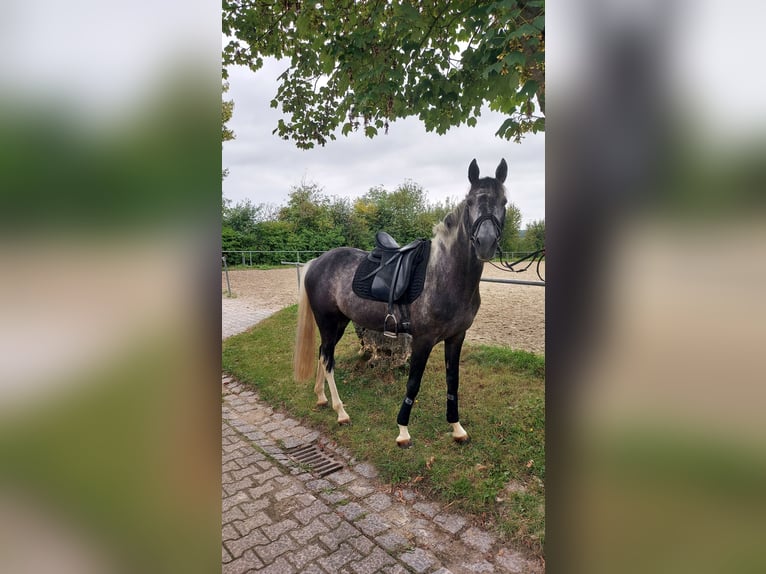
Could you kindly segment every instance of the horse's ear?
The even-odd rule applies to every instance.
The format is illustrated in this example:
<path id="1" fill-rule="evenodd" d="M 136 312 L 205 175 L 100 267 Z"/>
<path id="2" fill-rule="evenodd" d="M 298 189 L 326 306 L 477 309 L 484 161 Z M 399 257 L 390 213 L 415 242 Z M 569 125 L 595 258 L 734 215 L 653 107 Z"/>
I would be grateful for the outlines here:
<path id="1" fill-rule="evenodd" d="M 476 159 L 473 159 L 469 166 L 468 175 L 469 182 L 474 185 L 479 179 L 480 170 L 478 165 Z"/>
<path id="2" fill-rule="evenodd" d="M 504 183 L 507 176 L 508 167 L 505 159 L 501 159 L 501 161 L 497 168 L 496 172 L 495 177 L 500 183 Z"/>

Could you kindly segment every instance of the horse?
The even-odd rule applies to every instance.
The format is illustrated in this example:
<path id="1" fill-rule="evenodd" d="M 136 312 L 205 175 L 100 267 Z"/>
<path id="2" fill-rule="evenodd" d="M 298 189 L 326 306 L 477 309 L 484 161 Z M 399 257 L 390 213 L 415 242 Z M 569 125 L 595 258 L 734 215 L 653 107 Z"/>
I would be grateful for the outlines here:
<path id="1" fill-rule="evenodd" d="M 399 433 L 395 441 L 399 447 L 408 448 L 413 444 L 408 429 L 411 410 L 419 391 L 422 376 L 433 347 L 444 340 L 447 394 L 446 413 L 447 422 L 452 425 L 452 439 L 458 443 L 468 443 L 469 435 L 460 423 L 458 404 L 459 360 L 467 329 L 471 326 L 480 306 L 479 283 L 485 262 L 491 260 L 497 250 L 505 221 L 506 202 L 504 183 L 507 175 L 507 164 L 503 158 L 495 171 L 495 177 L 481 177 L 478 163 L 473 159 L 468 170 L 470 189 L 464 200 L 439 223 L 434 226 L 422 293 L 409 306 L 411 357 L 405 395 L 397 417 Z M 315 332 L 317 326 L 321 337 L 314 389 L 319 407 L 328 404 L 324 389 L 327 381 L 338 424 L 347 424 L 351 421 L 339 397 L 334 377 L 334 351 L 350 320 L 367 329 L 382 331 L 389 317 L 386 303 L 360 297 L 353 292 L 352 283 L 357 267 L 370 253 L 356 248 L 341 247 L 328 251 L 305 265 L 300 283 L 298 317 L 293 375 L 297 382 L 310 379 L 316 356 Z"/>

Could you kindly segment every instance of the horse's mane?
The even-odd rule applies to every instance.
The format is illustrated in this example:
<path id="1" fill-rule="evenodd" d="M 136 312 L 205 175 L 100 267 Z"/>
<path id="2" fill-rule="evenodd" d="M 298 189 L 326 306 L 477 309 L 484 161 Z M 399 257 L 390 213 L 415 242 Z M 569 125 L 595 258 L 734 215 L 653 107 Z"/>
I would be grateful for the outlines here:
<path id="1" fill-rule="evenodd" d="M 447 238 L 456 232 L 463 217 L 466 206 L 466 202 L 464 198 L 452 211 L 446 215 L 442 221 L 433 226 L 433 232 L 435 237 Z"/>

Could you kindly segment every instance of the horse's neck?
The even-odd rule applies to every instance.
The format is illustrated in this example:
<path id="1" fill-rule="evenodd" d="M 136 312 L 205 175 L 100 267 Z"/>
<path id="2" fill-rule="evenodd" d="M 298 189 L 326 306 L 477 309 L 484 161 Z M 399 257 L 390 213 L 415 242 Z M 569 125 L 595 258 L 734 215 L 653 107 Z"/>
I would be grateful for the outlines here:
<path id="1" fill-rule="evenodd" d="M 451 290 L 457 289 L 467 296 L 471 296 L 478 287 L 484 265 L 474 256 L 466 230 L 461 226 L 457 231 L 449 236 L 438 236 L 433 239 L 432 256 L 435 256 L 434 269 L 439 281 Z"/>

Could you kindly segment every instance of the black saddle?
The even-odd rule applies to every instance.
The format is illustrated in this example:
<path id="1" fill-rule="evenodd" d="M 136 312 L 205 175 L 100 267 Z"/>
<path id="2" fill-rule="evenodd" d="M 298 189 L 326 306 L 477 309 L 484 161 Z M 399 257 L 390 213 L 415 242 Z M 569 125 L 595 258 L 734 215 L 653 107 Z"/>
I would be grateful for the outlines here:
<path id="1" fill-rule="evenodd" d="M 376 247 L 358 267 L 353 282 L 354 292 L 360 297 L 388 303 L 388 312 L 384 322 L 384 335 L 395 338 L 398 330 L 398 322 L 393 313 L 394 303 L 409 304 L 417 298 L 422 291 L 425 277 L 426 265 L 430 251 L 430 241 L 422 239 L 416 240 L 404 246 L 400 246 L 387 232 L 379 231 L 375 238 Z M 394 326 L 393 331 L 388 328 Z"/>

